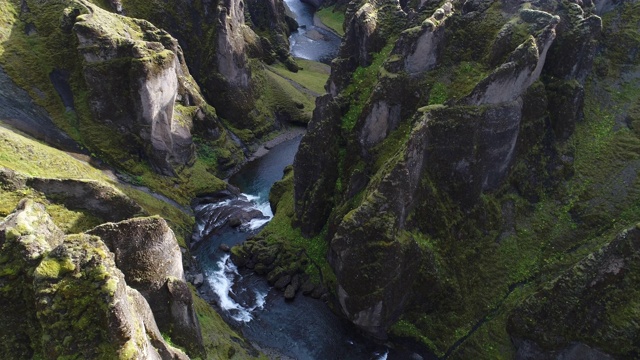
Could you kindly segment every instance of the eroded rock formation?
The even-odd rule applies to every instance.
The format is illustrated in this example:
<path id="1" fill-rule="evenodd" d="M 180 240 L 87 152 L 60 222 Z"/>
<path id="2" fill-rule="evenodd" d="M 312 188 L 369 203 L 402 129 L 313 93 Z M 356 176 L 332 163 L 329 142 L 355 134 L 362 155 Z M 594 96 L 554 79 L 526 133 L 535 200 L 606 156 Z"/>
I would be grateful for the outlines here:
<path id="1" fill-rule="evenodd" d="M 443 311 L 442 293 L 453 299 L 466 296 L 438 273 L 448 267 L 430 245 L 432 236 L 462 243 L 480 235 L 473 232 L 492 232 L 502 221 L 502 212 L 487 200 L 486 195 L 505 187 L 516 162 L 525 158 L 530 146 L 545 146 L 539 132 L 553 131 L 561 142 L 569 137 L 582 109 L 582 84 L 593 60 L 594 41 L 601 28 L 600 17 L 585 14 L 579 5 L 564 2 L 520 7 L 506 3 L 470 2 L 445 2 L 428 15 L 418 16 L 415 10 L 426 4 L 400 4 L 369 1 L 349 5 L 347 34 L 327 85 L 330 93 L 319 100 L 309 131 L 302 142 L 294 163 L 295 214 L 302 233 L 313 235 L 328 227 L 329 262 L 337 278 L 336 297 L 340 309 L 355 325 L 382 339 L 390 328 L 410 308 Z M 559 178 L 569 165 L 557 155 L 551 155 Z M 546 106 L 554 125 L 545 128 Z M 465 83 L 462 88 L 454 88 L 459 81 Z M 457 76 L 466 70 L 466 80 Z M 373 60 L 384 55 L 384 63 Z M 386 35 L 395 31 L 398 38 Z"/>
<path id="2" fill-rule="evenodd" d="M 113 255 L 99 237 L 85 235 L 65 236 L 53 222 L 41 204 L 25 199 L 18 206 L 15 211 L 0 223 L 0 243 L 2 254 L 0 266 L 2 277 L 1 310 L 3 338 L 1 352 L 5 358 L 40 357 L 53 359 L 63 356 L 144 358 L 153 359 L 188 359 L 185 354 L 167 344 L 159 331 L 149 305 L 139 292 L 126 285 L 124 275 L 116 266 Z"/>
<path id="3" fill-rule="evenodd" d="M 157 171 L 167 175 L 175 175 L 175 168 L 192 163 L 195 155 L 191 132 L 194 122 L 202 120 L 193 115 L 205 116 L 204 103 L 192 78 L 189 73 L 176 40 L 167 33 L 147 22 L 111 14 L 93 5 L 86 4 L 86 14 L 71 14 L 75 23 L 72 28 L 79 40 L 78 50 L 84 59 L 83 73 L 90 92 L 90 104 L 96 120 L 114 127 L 124 136 L 131 138 L 132 148 L 138 142 Z M 196 111 L 188 111 L 192 116 L 186 115 L 188 106 L 197 106 Z"/>
<path id="4" fill-rule="evenodd" d="M 115 264 L 123 273 L 128 285 L 140 292 L 150 305 L 154 317 L 161 331 L 170 335 L 175 343 L 186 348 L 193 354 L 204 353 L 200 327 L 194 311 L 192 295 L 186 283 L 182 263 L 182 256 L 173 232 L 162 218 L 158 217 L 137 218 L 116 223 L 102 224 L 86 233 L 100 237 L 115 256 Z"/>

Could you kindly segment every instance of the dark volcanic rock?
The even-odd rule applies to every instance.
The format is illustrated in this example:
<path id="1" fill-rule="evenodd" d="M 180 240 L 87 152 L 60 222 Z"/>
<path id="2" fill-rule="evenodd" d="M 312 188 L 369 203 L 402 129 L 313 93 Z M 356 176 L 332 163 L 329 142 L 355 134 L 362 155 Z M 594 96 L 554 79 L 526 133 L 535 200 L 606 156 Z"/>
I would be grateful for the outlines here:
<path id="1" fill-rule="evenodd" d="M 330 95 L 326 95 L 317 99 L 314 114 L 314 120 L 310 125 L 308 132 L 302 139 L 294 161 L 294 188 L 296 199 L 295 210 L 302 233 L 310 235 L 319 232 L 326 221 L 333 206 L 332 197 L 338 175 L 338 145 L 336 136 L 327 137 L 326 134 L 335 134 L 339 132 L 340 113 L 337 105 Z"/>
<path id="2" fill-rule="evenodd" d="M 241 194 L 239 195 L 229 194 L 225 191 L 224 193 L 211 196 L 192 202 L 195 204 L 194 209 L 197 219 L 201 219 L 202 222 L 197 224 L 197 229 L 192 236 L 190 246 L 194 247 L 203 240 L 218 233 L 228 227 L 241 227 L 246 226 L 252 219 L 265 219 L 266 217 L 262 212 L 256 209 L 254 204 Z M 213 203 L 208 201 L 214 200 Z"/>

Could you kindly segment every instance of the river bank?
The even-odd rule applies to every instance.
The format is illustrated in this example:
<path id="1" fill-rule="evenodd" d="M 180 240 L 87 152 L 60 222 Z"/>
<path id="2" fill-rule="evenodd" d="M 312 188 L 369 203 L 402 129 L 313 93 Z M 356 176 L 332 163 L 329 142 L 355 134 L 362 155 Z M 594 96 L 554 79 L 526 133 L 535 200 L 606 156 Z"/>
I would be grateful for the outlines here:
<path id="1" fill-rule="evenodd" d="M 306 129 L 301 127 L 294 127 L 284 131 L 278 135 L 274 138 L 264 143 L 258 147 L 248 159 L 247 162 L 251 162 L 268 154 L 270 150 L 276 146 L 281 144 L 285 142 L 301 136 L 306 132 Z"/>

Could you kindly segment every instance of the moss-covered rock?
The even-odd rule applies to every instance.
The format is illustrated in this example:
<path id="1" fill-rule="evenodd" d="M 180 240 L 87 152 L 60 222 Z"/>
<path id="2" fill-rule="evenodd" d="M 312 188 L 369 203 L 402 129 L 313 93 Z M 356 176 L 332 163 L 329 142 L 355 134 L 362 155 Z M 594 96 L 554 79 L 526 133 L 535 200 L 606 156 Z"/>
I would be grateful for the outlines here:
<path id="1" fill-rule="evenodd" d="M 1 351 L 5 358 L 48 358 L 55 359 L 66 356 L 74 358 L 126 358 L 185 359 L 187 355 L 165 343 L 158 329 L 148 304 L 139 292 L 127 286 L 123 275 L 116 267 L 112 254 L 99 238 L 86 235 L 64 236 L 46 212 L 43 205 L 26 199 L 0 225 L 0 272 L 2 279 L 2 290 L 0 294 L 2 324 L 0 330 L 3 341 Z"/>
<path id="2" fill-rule="evenodd" d="M 44 354 L 41 341 L 43 333 L 39 320 L 36 315 L 35 291 L 32 285 L 34 280 L 34 272 L 44 257 L 54 248 L 62 243 L 64 236 L 62 232 L 53 222 L 42 205 L 29 200 L 23 200 L 18 205 L 15 211 L 0 222 L 0 282 L 2 286 L 0 292 L 0 334 L 1 340 L 0 353 L 3 358 L 30 358 Z M 54 273 L 61 268 L 58 263 L 52 264 L 46 270 Z"/>
<path id="3" fill-rule="evenodd" d="M 149 305 L 139 292 L 127 286 L 123 274 L 117 269 L 113 259 L 113 255 L 99 238 L 86 235 L 74 235 L 66 238 L 64 243 L 52 250 L 35 269 L 33 286 L 35 295 L 34 301 L 42 330 L 43 357 L 52 359 L 64 356 L 91 358 L 115 358 L 188 359 L 186 355 L 166 343 L 157 327 Z"/>
<path id="4" fill-rule="evenodd" d="M 640 268 L 638 253 L 640 249 L 640 229 L 635 227 L 624 231 L 608 244 L 585 258 L 560 276 L 547 284 L 539 291 L 529 297 L 515 309 L 509 319 L 508 328 L 513 337 L 533 341 L 548 352 L 559 350 L 574 342 L 587 343 L 609 354 L 622 358 L 631 358 L 638 355 L 638 342 L 640 327 L 637 321 L 639 309 L 637 287 Z"/>
<path id="5" fill-rule="evenodd" d="M 631 153 L 638 143 L 624 119 L 635 119 L 636 70 L 626 51 L 619 62 L 609 63 L 615 54 L 609 51 L 595 61 L 598 72 L 587 81 L 602 26 L 592 7 L 559 1 L 521 4 L 482 1 L 450 2 L 451 8 L 431 2 L 404 2 L 393 17 L 380 2 L 362 1 L 350 3 L 346 23 L 357 21 L 357 11 L 370 9 L 368 26 L 389 34 L 390 46 L 373 50 L 347 34 L 338 59 L 333 64 L 328 97 L 318 104 L 335 104 L 334 112 L 316 112 L 294 163 L 296 213 L 292 218 L 304 234 L 323 233 L 329 247 L 328 260 L 336 276 L 335 294 L 339 308 L 354 323 L 376 336 L 392 333 L 417 340 L 444 358 L 513 358 L 518 352 L 505 328 L 510 312 L 527 296 L 605 244 L 604 234 L 628 225 L 636 211 L 636 156 Z M 556 355 L 596 354 L 603 348 L 593 335 L 540 346 Z M 619 15 L 630 7 L 621 4 L 615 15 L 605 16 L 604 34 L 630 31 Z M 328 133 L 339 149 L 316 156 L 305 145 Z M 336 174 L 334 187 L 306 174 Z M 419 49 L 430 49 L 428 59 L 411 55 Z M 528 318 L 532 324 L 548 312 L 540 311 Z M 542 322 L 552 329 L 556 321 L 546 318 Z M 542 340 L 526 338 L 525 343 L 531 345 Z M 277 189 L 280 204 L 287 200 Z M 322 197 L 313 189 L 322 185 Z M 624 18 L 635 18 L 631 10 Z"/>
<path id="6" fill-rule="evenodd" d="M 101 225 L 87 232 L 89 234 L 99 236 L 115 255 L 116 266 L 122 271 L 128 284 L 143 295 L 149 304 L 160 330 L 171 337 L 174 343 L 185 348 L 193 355 L 197 354 L 202 355 L 204 351 L 201 332 L 193 307 L 193 300 L 185 280 L 182 264 L 182 256 L 173 232 L 162 218 L 158 217 L 129 219 L 119 223 L 109 223 Z"/>

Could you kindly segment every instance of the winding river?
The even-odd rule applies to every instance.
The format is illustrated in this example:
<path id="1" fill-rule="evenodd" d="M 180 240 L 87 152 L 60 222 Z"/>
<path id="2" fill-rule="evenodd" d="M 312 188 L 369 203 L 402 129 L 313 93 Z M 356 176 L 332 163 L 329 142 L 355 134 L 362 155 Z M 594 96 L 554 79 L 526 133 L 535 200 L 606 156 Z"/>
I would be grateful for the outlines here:
<path id="1" fill-rule="evenodd" d="M 250 207 L 260 211 L 264 216 L 238 228 L 229 230 L 202 241 L 194 252 L 205 275 L 204 285 L 199 289 L 202 295 L 214 304 L 225 320 L 240 330 L 248 340 L 271 357 L 286 359 L 342 359 L 346 360 L 393 359 L 407 359 L 416 354 L 398 352 L 362 337 L 350 323 L 338 317 L 321 301 L 299 295 L 291 302 L 285 302 L 282 293 L 269 287 L 265 279 L 250 271 L 238 270 L 229 258 L 228 254 L 220 249 L 221 244 L 232 246 L 241 242 L 258 231 L 272 216 L 268 201 L 269 191 L 274 182 L 282 177 L 284 168 L 292 162 L 302 136 L 298 136 L 274 147 L 264 156 L 249 163 L 228 181 L 242 191 L 242 201 L 251 203 Z M 291 51 L 294 56 L 327 63 L 336 55 L 340 40 L 335 34 L 313 25 L 313 8 L 297 0 L 284 0 L 302 27 L 290 37 Z M 199 236 L 210 219 L 206 216 L 218 207 L 228 206 L 232 199 L 216 203 L 202 204 L 195 208 L 197 226 L 193 237 Z"/>

